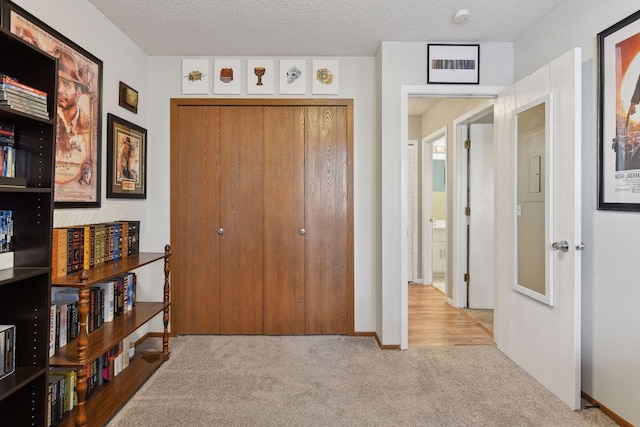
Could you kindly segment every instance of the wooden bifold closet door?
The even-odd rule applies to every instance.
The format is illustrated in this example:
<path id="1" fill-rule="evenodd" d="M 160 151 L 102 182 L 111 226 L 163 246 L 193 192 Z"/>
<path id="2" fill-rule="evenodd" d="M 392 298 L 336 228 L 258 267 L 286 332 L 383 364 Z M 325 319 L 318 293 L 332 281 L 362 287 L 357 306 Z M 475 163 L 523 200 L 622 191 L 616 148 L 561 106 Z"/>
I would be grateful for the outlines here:
<path id="1" fill-rule="evenodd" d="M 172 330 L 179 334 L 347 334 L 352 327 L 353 266 L 349 181 L 350 122 L 348 106 L 284 105 L 188 105 L 195 100 L 172 100 L 171 197 L 171 236 L 175 255 L 172 264 L 172 280 L 174 284 Z"/>

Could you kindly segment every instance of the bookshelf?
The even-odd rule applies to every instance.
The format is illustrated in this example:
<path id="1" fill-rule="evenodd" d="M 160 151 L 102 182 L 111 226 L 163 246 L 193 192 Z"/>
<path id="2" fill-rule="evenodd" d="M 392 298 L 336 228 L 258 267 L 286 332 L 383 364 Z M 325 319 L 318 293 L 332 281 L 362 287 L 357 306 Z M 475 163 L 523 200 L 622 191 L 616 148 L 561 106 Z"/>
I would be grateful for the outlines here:
<path id="1" fill-rule="evenodd" d="M 66 413 L 59 426 L 105 425 L 113 416 L 169 356 L 168 339 L 168 327 L 170 303 L 170 284 L 169 280 L 171 248 L 167 245 L 164 253 L 142 253 L 106 263 L 94 268 L 52 279 L 52 287 L 78 288 L 79 335 L 77 339 L 58 349 L 57 353 L 50 359 L 50 366 L 73 367 L 77 369 L 78 377 L 76 388 L 78 403 L 74 410 Z M 160 260 L 164 260 L 164 293 L 162 302 L 136 302 L 133 309 L 107 323 L 88 335 L 86 327 L 89 308 L 89 288 L 93 285 L 112 279 L 120 275 Z M 87 388 L 87 364 L 102 354 L 160 313 L 163 313 L 164 326 L 162 351 L 137 353 L 124 372 L 110 381 L 98 387 L 88 401 L 84 398 Z"/>
<path id="2" fill-rule="evenodd" d="M 0 270 L 0 324 L 16 325 L 15 359 L 15 371 L 0 381 L 0 409 L 3 425 L 46 425 L 49 357 L 48 353 L 50 289 L 51 261 L 51 233 L 53 217 L 53 171 L 55 128 L 55 121 L 44 117 L 37 117 L 0 104 L 0 122 L 15 126 L 15 138 L 16 176 L 0 179 L 0 210 L 11 211 L 13 216 L 13 263 Z M 55 104 L 57 67 L 55 59 L 27 44 L 4 29 L 0 29 L 0 50 L 2 57 L 0 72 L 16 78 L 22 83 L 47 93 L 47 108 L 49 112 L 55 111 Z"/>

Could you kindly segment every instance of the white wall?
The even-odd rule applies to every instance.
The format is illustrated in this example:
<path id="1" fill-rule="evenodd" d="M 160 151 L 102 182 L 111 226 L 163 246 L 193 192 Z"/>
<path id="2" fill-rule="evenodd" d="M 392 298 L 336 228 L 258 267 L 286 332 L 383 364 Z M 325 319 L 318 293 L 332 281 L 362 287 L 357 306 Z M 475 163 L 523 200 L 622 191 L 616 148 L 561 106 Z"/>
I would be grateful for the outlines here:
<path id="1" fill-rule="evenodd" d="M 640 395 L 640 311 L 637 307 L 640 300 L 640 288 L 633 266 L 637 264 L 637 255 L 640 251 L 640 241 L 635 230 L 640 229 L 640 215 L 636 213 L 597 211 L 597 72 L 598 66 L 596 34 L 638 10 L 638 3 L 626 0 L 610 0 L 603 4 L 601 0 L 566 0 L 555 10 L 517 40 L 514 45 L 515 75 L 517 80 L 574 47 L 581 47 L 583 62 L 583 163 L 583 204 L 583 238 L 587 249 L 583 252 L 582 271 L 582 389 L 630 423 L 640 426 L 640 407 L 637 400 Z"/>
<path id="2" fill-rule="evenodd" d="M 374 58 L 333 58 L 339 60 L 339 98 L 354 98 L 354 266 L 355 332 L 367 332 L 375 330 L 376 299 L 374 289 L 379 277 L 375 268 L 378 264 L 379 230 L 376 225 L 378 216 L 376 155 L 374 117 L 376 101 L 375 96 L 375 77 Z M 201 95 L 197 96 L 181 94 L 181 57 L 150 57 L 148 79 L 150 126 L 154 131 L 150 145 L 156 149 L 149 149 L 149 162 L 155 165 L 148 180 L 156 182 L 161 191 L 151 196 L 153 216 L 148 219 L 149 226 L 159 231 L 153 238 L 160 242 L 169 241 L 170 207 L 170 122 L 170 98 L 213 97 Z M 242 95 L 225 97 L 246 98 L 246 85 L 243 80 L 241 84 Z M 311 85 L 310 73 L 307 73 L 307 87 L 309 93 Z M 262 97 L 278 98 L 287 96 L 273 95 L 263 95 Z M 245 67 L 245 58 L 232 58 L 242 60 L 241 70 Z M 311 58 L 308 58 L 307 70 L 311 68 Z M 272 58 L 277 68 L 279 58 Z"/>
<path id="3" fill-rule="evenodd" d="M 56 210 L 54 214 L 54 226 L 61 226 L 124 219 L 141 219 L 141 251 L 162 251 L 170 238 L 170 138 L 169 115 L 170 97 L 188 97 L 181 94 L 181 57 L 149 57 L 86 0 L 60 0 L 54 9 L 48 0 L 20 0 L 16 3 L 103 61 L 102 146 L 102 207 L 98 209 L 72 209 Z M 374 290 L 380 282 L 379 273 L 379 152 L 376 148 L 375 126 L 376 92 L 375 58 L 334 58 L 340 61 L 340 75 L 339 98 L 354 98 L 354 209 L 355 331 L 375 331 L 377 299 Z M 147 200 L 128 200 L 106 199 L 106 116 L 109 112 L 146 128 L 148 132 Z M 138 291 L 140 300 L 161 300 L 163 279 L 161 264 L 154 265 L 137 270 L 140 284 Z M 123 81 L 140 92 L 138 114 L 134 114 L 118 106 L 118 81 Z M 160 331 L 162 327 L 161 318 L 155 318 L 150 328 L 139 331 L 139 335 L 149 330 Z M 247 97 L 244 86 L 240 97 Z M 308 93 L 312 84 L 308 75 Z M 313 58 L 308 58 L 308 70 Z M 73 10 L 72 15 L 63 11 Z"/>
<path id="4" fill-rule="evenodd" d="M 378 52 L 379 69 L 381 81 L 380 110 L 378 118 L 380 126 L 382 196 L 382 233 L 381 238 L 382 258 L 381 317 L 378 321 L 377 332 L 384 346 L 405 345 L 401 343 L 402 307 L 406 305 L 406 283 L 407 275 L 402 248 L 406 248 L 406 196 L 403 185 L 402 162 L 407 153 L 401 141 L 401 121 L 407 119 L 402 117 L 401 108 L 401 95 L 403 86 L 415 86 L 420 85 L 426 87 L 427 42 L 383 42 Z M 480 86 L 502 86 L 512 84 L 512 58 L 511 43 L 488 43 L 480 45 Z M 428 85 L 437 87 L 445 93 L 448 88 L 442 85 Z M 448 171 L 453 171 L 450 163 L 452 159 L 447 157 Z M 448 199 L 448 209 L 451 209 L 452 199 Z M 453 182 L 450 177 L 448 172 L 448 182 Z M 468 88 L 470 95 L 473 88 Z M 461 91 L 459 86 L 454 90 Z"/>
<path id="5" fill-rule="evenodd" d="M 156 233 L 149 221 L 149 212 L 153 212 L 153 197 L 163 191 L 153 179 L 149 179 L 155 173 L 156 167 L 153 163 L 149 164 L 148 188 L 148 198 L 144 200 L 106 199 L 106 114 L 110 113 L 148 129 L 150 153 L 154 153 L 155 131 L 148 121 L 148 102 L 149 96 L 146 86 L 148 75 L 148 56 L 86 0 L 58 0 L 53 8 L 49 0 L 18 0 L 14 2 L 75 43 L 103 61 L 102 108 L 101 157 L 102 170 L 101 177 L 101 208 L 81 209 L 58 209 L 54 211 L 54 226 L 63 226 L 107 221 L 133 219 L 141 220 L 141 251 L 162 252 L 168 240 L 154 239 Z M 144 285 L 138 288 L 138 299 L 143 300 L 162 300 L 163 271 L 161 262 L 138 270 L 139 282 Z M 140 104 L 136 115 L 118 105 L 119 81 L 123 81 L 139 92 Z M 161 318 L 156 318 L 153 328 L 158 331 L 162 330 Z M 143 327 L 138 335 L 144 334 L 149 327 Z"/>

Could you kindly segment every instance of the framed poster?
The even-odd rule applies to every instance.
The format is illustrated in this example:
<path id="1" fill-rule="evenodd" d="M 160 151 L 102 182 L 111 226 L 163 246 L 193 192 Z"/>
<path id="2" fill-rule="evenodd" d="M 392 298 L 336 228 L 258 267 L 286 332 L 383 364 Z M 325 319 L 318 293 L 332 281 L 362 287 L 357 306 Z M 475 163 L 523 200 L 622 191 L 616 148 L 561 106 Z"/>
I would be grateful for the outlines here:
<path id="1" fill-rule="evenodd" d="M 599 103 L 598 108 L 599 137 L 598 146 L 598 209 L 629 211 L 640 211 L 640 109 L 638 105 L 640 101 L 640 10 L 598 34 L 599 75 L 598 86 Z"/>
<path id="2" fill-rule="evenodd" d="M 103 62 L 18 6 L 6 0 L 2 4 L 2 25 L 12 33 L 58 59 L 58 90 L 56 116 L 56 136 L 54 208 L 100 207 L 100 190 L 101 164 L 100 157 L 102 82 Z"/>
<path id="3" fill-rule="evenodd" d="M 147 131 L 143 128 L 114 115 L 110 113 L 107 116 L 107 198 L 123 198 L 146 199 L 146 168 L 147 146 Z"/>
<path id="4" fill-rule="evenodd" d="M 427 75 L 427 84 L 479 84 L 479 44 L 428 44 L 427 61 L 428 66 Z"/>

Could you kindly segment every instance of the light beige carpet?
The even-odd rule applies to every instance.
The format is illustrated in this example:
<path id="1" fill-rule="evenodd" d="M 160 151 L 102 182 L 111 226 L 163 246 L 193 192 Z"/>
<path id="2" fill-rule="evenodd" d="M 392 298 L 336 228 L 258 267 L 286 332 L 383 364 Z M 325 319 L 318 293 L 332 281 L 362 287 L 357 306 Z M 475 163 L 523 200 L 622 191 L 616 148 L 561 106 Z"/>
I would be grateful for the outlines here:
<path id="1" fill-rule="evenodd" d="M 262 336 L 182 336 L 170 340 L 171 357 L 114 418 L 108 427 L 133 426 L 389 426 L 610 426 L 616 425 L 598 409 L 572 411 L 492 346 L 444 347 L 415 348 L 406 351 L 380 350 L 375 339 L 339 336 L 268 337 Z"/>

